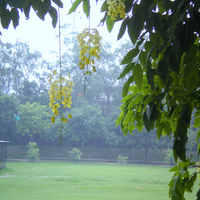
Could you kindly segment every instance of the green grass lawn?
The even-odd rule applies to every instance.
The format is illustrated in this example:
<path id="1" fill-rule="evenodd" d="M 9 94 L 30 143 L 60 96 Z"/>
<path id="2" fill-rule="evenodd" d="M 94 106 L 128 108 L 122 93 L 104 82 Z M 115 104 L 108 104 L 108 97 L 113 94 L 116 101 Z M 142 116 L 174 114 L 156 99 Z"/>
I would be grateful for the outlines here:
<path id="1" fill-rule="evenodd" d="M 168 200 L 168 184 L 172 174 L 168 172 L 170 168 L 166 167 L 131 165 L 107 164 L 98 164 L 80 163 L 76 164 L 64 162 L 39 162 L 35 163 L 11 162 L 7 162 L 7 169 L 0 170 L 0 199 L 5 200 L 83 200 L 159 200 Z M 192 200 L 196 199 L 194 194 L 187 196 L 187 200 Z M 195 192 L 198 187 L 198 182 L 195 186 Z"/>

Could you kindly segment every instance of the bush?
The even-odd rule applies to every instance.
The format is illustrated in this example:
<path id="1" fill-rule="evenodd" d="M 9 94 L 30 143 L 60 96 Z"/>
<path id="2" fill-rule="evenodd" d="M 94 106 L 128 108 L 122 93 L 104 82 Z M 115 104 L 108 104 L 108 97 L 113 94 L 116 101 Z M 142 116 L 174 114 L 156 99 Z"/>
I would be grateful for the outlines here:
<path id="1" fill-rule="evenodd" d="M 129 158 L 128 157 L 124 157 L 121 155 L 119 155 L 117 159 L 118 159 L 118 163 L 123 164 L 124 164 L 128 161 L 125 161 Z"/>
<path id="2" fill-rule="evenodd" d="M 78 148 L 73 148 L 72 151 L 67 152 L 69 153 L 69 157 L 72 159 L 73 159 L 74 162 L 77 162 L 79 159 L 80 161 L 80 159 L 83 154 Z"/>
<path id="3" fill-rule="evenodd" d="M 30 162 L 34 162 L 35 160 L 39 160 L 39 155 L 38 151 L 39 153 L 39 148 L 37 148 L 37 143 L 33 142 L 29 142 L 27 146 L 29 148 L 27 152 L 27 155 L 30 161 Z"/>
<path id="4" fill-rule="evenodd" d="M 168 149 L 167 152 L 167 154 L 164 161 L 165 163 L 171 165 L 175 165 L 175 162 L 173 154 L 173 150 L 172 149 Z"/>

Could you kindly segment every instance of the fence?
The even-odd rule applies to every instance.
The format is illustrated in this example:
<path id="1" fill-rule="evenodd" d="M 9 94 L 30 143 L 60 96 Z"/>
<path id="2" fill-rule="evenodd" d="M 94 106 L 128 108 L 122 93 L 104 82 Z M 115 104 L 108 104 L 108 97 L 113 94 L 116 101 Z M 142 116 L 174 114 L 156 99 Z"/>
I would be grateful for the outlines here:
<path id="1" fill-rule="evenodd" d="M 0 169 L 2 169 L 6 167 L 6 163 L 7 151 L 7 145 L 10 143 L 7 141 L 0 141 Z"/>

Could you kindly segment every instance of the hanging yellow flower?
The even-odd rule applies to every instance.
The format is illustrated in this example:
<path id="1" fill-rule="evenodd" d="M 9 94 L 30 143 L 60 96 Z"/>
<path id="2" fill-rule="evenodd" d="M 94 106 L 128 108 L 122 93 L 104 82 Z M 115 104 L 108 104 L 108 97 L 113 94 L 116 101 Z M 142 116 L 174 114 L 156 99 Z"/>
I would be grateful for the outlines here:
<path id="1" fill-rule="evenodd" d="M 124 0 L 107 0 L 108 8 L 108 15 L 111 16 L 111 20 L 116 20 L 116 19 L 118 16 L 123 19 L 124 19 L 126 15 L 125 8 Z"/>
<path id="2" fill-rule="evenodd" d="M 50 74 L 49 83 L 51 84 L 49 92 L 50 101 L 49 105 L 52 109 L 52 111 L 54 115 L 51 119 L 53 124 L 55 121 L 55 117 L 60 114 L 59 113 L 58 108 L 63 106 L 64 109 L 66 107 L 71 108 L 72 100 L 72 95 L 71 97 L 72 90 L 72 86 L 73 88 L 74 84 L 73 82 L 66 79 L 60 75 L 57 80 L 55 77 L 57 74 L 56 70 L 55 70 Z M 67 118 L 61 116 L 61 118 L 63 122 L 67 122 Z M 71 116 L 71 114 L 69 118 L 73 118 Z M 54 79 L 53 81 L 51 80 Z M 61 114 L 62 116 L 62 111 Z"/>
<path id="3" fill-rule="evenodd" d="M 100 59 L 100 56 L 99 56 L 101 44 L 100 45 L 101 39 L 101 38 L 97 29 L 91 29 L 91 33 L 89 28 L 85 28 L 82 33 L 78 34 L 77 39 L 78 40 L 80 49 L 79 54 L 80 55 L 79 58 L 80 60 L 79 65 L 81 70 L 85 69 L 86 65 L 87 67 L 92 64 L 93 66 L 95 63 L 95 58 Z M 96 72 L 95 66 L 94 65 L 91 69 L 94 71 L 92 72 Z M 86 71 L 86 74 L 91 74 L 91 71 Z"/>

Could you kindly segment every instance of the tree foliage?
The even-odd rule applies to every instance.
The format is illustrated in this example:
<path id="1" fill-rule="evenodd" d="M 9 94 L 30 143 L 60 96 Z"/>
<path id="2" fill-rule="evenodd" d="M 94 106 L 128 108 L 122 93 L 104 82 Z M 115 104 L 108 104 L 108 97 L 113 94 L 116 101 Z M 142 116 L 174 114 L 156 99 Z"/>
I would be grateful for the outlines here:
<path id="1" fill-rule="evenodd" d="M 1 24 L 4 29 L 8 29 L 11 22 L 12 22 L 14 28 L 16 28 L 19 24 L 20 17 L 19 16 L 19 12 L 21 12 L 25 15 L 26 19 L 29 19 L 30 10 L 33 9 L 41 20 L 44 20 L 47 13 L 51 16 L 52 20 L 52 24 L 54 28 L 55 27 L 57 23 L 57 11 L 54 6 L 51 5 L 54 3 L 59 7 L 61 8 L 63 7 L 63 3 L 59 0 L 33 0 L 35 1 L 27 0 L 2 0 L 0 3 L 0 12 Z"/>
<path id="2" fill-rule="evenodd" d="M 31 104 L 28 102 L 24 105 L 20 104 L 19 111 L 20 119 L 18 125 L 18 131 L 21 132 L 22 135 L 28 135 L 26 136 L 30 137 L 30 142 L 33 142 L 35 138 L 36 135 L 39 134 L 45 133 L 45 131 L 49 131 L 50 127 L 51 129 L 51 124 L 50 120 L 51 116 L 50 110 L 47 106 L 43 105 L 43 106 L 36 103 Z"/>
<path id="3" fill-rule="evenodd" d="M 0 116 L 0 139 L 3 140 L 9 140 L 12 138 L 16 138 L 17 128 L 16 126 L 17 122 L 15 118 L 14 117 L 19 114 L 18 113 L 17 106 L 17 102 L 14 96 L 13 96 L 4 95 L 0 96 L 0 111 L 1 109 Z"/>
<path id="4" fill-rule="evenodd" d="M 190 126 L 192 112 L 195 111 L 195 117 L 194 126 L 198 128 L 200 124 L 199 115 L 200 117 L 199 96 L 200 77 L 199 68 L 199 52 L 200 48 L 199 37 L 200 29 L 199 25 L 200 13 L 200 5 L 199 1 L 179 0 L 172 1 L 168 0 L 163 1 L 159 0 L 125 0 L 124 2 L 126 15 L 125 19 L 121 18 L 120 14 L 113 20 L 109 13 L 110 9 L 107 1 L 104 1 L 101 10 L 105 15 L 101 22 L 106 24 L 109 32 L 111 31 L 116 21 L 122 21 L 118 36 L 118 39 L 122 38 L 126 30 L 131 40 L 135 47 L 128 52 L 122 60 L 121 64 L 125 65 L 124 69 L 120 77 L 121 78 L 128 74 L 128 79 L 124 85 L 122 94 L 123 100 L 122 110 L 117 122 L 121 127 L 125 134 L 130 133 L 136 128 L 140 131 L 145 127 L 148 132 L 156 127 L 157 131 L 157 138 L 167 135 L 173 136 L 173 154 L 178 166 L 171 171 L 175 171 L 174 177 L 170 183 L 170 198 L 175 199 L 184 199 L 184 191 L 191 192 L 193 184 L 196 179 L 197 173 L 190 175 L 187 168 L 194 165 L 186 156 L 186 145 L 188 141 L 188 129 Z M 78 5 L 77 2 L 82 2 L 76 0 L 72 6 L 70 12 L 74 11 Z M 197 149 L 198 154 L 200 151 L 200 144 Z M 200 192 L 197 192 L 197 199 L 200 195 Z M 197 142 L 200 135 L 197 133 Z M 116 5 L 116 0 L 112 2 Z"/>

